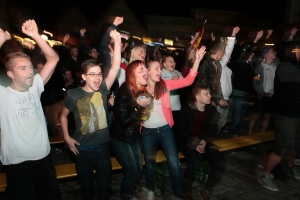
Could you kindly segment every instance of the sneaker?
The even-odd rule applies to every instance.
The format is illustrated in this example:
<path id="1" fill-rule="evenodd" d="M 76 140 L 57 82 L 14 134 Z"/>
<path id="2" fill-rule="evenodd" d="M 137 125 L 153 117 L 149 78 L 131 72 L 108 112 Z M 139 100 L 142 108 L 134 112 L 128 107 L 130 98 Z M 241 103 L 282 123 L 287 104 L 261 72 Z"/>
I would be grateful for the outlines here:
<path id="1" fill-rule="evenodd" d="M 154 192 L 153 191 L 149 191 L 147 194 L 147 200 L 153 200 L 154 198 Z"/>
<path id="2" fill-rule="evenodd" d="M 200 192 L 200 199 L 203 200 L 209 200 L 210 198 L 210 193 L 208 191 L 202 190 Z"/>
<path id="3" fill-rule="evenodd" d="M 300 159 L 294 159 L 294 160 L 293 164 L 297 166 L 300 166 Z"/>
<path id="4" fill-rule="evenodd" d="M 273 182 L 270 176 L 267 176 L 263 178 L 262 177 L 261 175 L 258 179 L 259 183 L 260 183 L 266 188 L 273 191 L 277 191 L 279 190 L 278 188 Z"/>
<path id="5" fill-rule="evenodd" d="M 294 178 L 299 179 L 300 179 L 300 172 L 299 172 L 294 168 L 292 168 L 292 171 L 294 175 Z"/>

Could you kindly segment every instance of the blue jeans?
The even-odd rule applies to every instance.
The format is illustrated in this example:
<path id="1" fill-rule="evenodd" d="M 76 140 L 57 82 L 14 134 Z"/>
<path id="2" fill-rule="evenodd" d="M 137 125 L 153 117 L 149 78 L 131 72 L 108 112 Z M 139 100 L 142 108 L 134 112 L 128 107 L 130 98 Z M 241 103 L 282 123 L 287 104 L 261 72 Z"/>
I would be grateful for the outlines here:
<path id="1" fill-rule="evenodd" d="M 249 100 L 248 94 L 249 96 L 249 92 L 242 91 L 234 89 L 232 93 L 232 97 L 233 101 L 232 104 L 232 122 L 230 123 L 229 132 L 231 134 L 239 134 L 243 120 L 244 120 L 247 113 Z"/>
<path id="2" fill-rule="evenodd" d="M 160 144 L 165 155 L 167 159 L 167 163 L 172 181 L 172 186 L 174 195 L 178 198 L 183 198 L 183 187 L 181 171 L 180 170 L 178 154 L 177 148 L 174 135 L 172 130 L 169 125 L 166 125 L 158 128 L 143 128 L 142 132 L 143 136 L 143 149 L 145 160 L 145 177 L 147 186 L 149 190 L 154 191 L 156 156 L 159 144 Z"/>
<path id="3" fill-rule="evenodd" d="M 109 142 L 102 144 L 100 144 L 93 148 L 79 151 L 79 153 L 76 157 L 75 163 L 77 175 L 79 180 L 80 185 L 82 194 L 84 200 L 94 200 L 94 175 L 93 171 L 96 170 L 97 184 L 97 199 L 109 199 L 110 192 L 111 174 L 111 158 L 109 146 Z"/>
<path id="4" fill-rule="evenodd" d="M 133 145 L 128 144 L 130 143 L 120 141 L 115 139 L 111 136 L 110 145 L 111 143 L 111 148 L 116 158 L 122 167 L 124 173 L 124 177 L 121 184 L 121 189 L 120 193 L 121 197 L 122 200 L 125 199 L 125 200 L 130 199 L 132 198 L 136 188 L 138 184 L 142 174 L 143 168 L 142 161 L 142 157 L 139 139 L 136 140 Z"/>

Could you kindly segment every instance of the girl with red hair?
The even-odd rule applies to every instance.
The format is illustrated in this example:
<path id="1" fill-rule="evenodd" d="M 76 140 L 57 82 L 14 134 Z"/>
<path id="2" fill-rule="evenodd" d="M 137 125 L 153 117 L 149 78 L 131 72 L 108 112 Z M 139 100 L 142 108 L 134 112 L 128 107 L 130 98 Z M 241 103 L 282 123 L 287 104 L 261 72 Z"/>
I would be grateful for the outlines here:
<path id="1" fill-rule="evenodd" d="M 116 96 L 113 108 L 113 113 L 115 118 L 110 129 L 111 138 L 110 142 L 112 151 L 113 151 L 114 155 L 122 167 L 124 173 L 124 177 L 122 181 L 120 195 L 122 200 L 135 199 L 135 190 L 139 182 L 143 168 L 139 134 L 140 124 L 142 123 L 147 107 L 151 106 L 152 99 L 145 89 L 145 85 L 147 84 L 147 70 L 143 61 L 139 60 L 135 60 L 128 65 L 126 69 L 126 79 L 119 89 L 117 96 Z M 140 93 L 144 93 L 142 98 L 138 96 Z"/>

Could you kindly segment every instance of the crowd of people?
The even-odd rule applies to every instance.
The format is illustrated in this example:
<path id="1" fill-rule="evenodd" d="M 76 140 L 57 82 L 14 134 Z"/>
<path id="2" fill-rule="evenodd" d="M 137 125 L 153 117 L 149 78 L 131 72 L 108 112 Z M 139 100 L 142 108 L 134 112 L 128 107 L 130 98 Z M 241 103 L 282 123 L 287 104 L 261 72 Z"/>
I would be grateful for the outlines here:
<path id="1" fill-rule="evenodd" d="M 276 192 L 279 188 L 273 183 L 271 172 L 283 160 L 288 166 L 293 177 L 300 179 L 300 174 L 293 165 L 300 165 L 300 103 L 300 47 L 293 39 L 297 32 L 296 26 L 289 31 L 289 37 L 272 46 L 265 46 L 273 30 L 268 30 L 266 34 L 258 30 L 253 42 L 245 43 L 236 39 L 241 27 L 233 27 L 231 35 L 224 37 L 217 37 L 212 32 L 211 39 L 206 45 L 195 45 L 200 34 L 196 32 L 194 37 L 187 43 L 184 53 L 176 51 L 161 51 L 159 47 L 147 52 L 147 45 L 140 44 L 133 46 L 128 45 L 127 36 L 117 31 L 119 25 L 123 23 L 124 18 L 117 16 L 104 32 L 99 45 L 87 45 L 84 41 L 86 30 L 80 29 L 80 44 L 76 46 L 67 44 L 71 35 L 64 36 L 62 45 L 51 47 L 39 34 L 38 28 L 34 20 L 24 21 L 21 31 L 36 42 L 35 48 L 27 49 L 10 36 L 10 32 L 0 29 L 0 56 L 1 60 L 0 83 L 0 98 L 1 162 L 5 167 L 7 178 L 7 190 L 9 199 L 61 199 L 58 183 L 50 152 L 49 136 L 63 135 L 65 141 L 70 150 L 74 154 L 76 170 L 83 199 L 109 199 L 111 186 L 111 156 L 115 157 L 122 167 L 124 175 L 121 183 L 120 198 L 126 200 L 139 200 L 136 191 L 143 172 L 145 173 L 147 199 L 154 200 L 156 155 L 159 148 L 164 152 L 171 178 L 173 192 L 175 199 L 192 200 L 191 189 L 203 158 L 210 163 L 210 168 L 205 186 L 200 192 L 200 199 L 210 199 L 210 195 L 222 176 L 225 169 L 225 161 L 221 153 L 207 138 L 221 134 L 230 115 L 232 119 L 228 129 L 228 134 L 235 137 L 241 134 L 241 127 L 247 114 L 250 97 L 255 96 L 254 112 L 249 123 L 248 134 L 253 134 L 255 125 L 260 116 L 264 114 L 261 131 L 266 131 L 272 119 L 276 135 L 273 150 L 270 154 L 266 164 L 258 175 L 258 181 L 265 187 Z M 181 174 L 178 151 L 182 152 L 187 163 L 186 169 Z M 94 192 L 94 180 L 96 176 L 97 186 Z"/>

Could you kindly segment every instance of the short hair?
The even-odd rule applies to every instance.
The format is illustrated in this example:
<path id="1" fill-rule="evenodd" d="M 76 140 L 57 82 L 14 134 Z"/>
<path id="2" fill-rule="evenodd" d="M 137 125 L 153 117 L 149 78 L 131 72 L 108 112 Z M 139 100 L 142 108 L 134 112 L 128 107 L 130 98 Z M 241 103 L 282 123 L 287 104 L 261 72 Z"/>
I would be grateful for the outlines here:
<path id="1" fill-rule="evenodd" d="M 202 90 L 209 90 L 209 86 L 207 84 L 203 83 L 198 83 L 194 85 L 192 89 L 192 94 L 190 98 L 191 102 L 195 102 L 196 100 L 196 95 Z"/>
<path id="2" fill-rule="evenodd" d="M 72 45 L 71 47 L 70 45 L 69 52 L 71 52 L 71 50 L 76 48 L 78 51 L 78 47 L 74 45 Z"/>
<path id="3" fill-rule="evenodd" d="M 226 45 L 227 44 L 221 41 L 214 41 L 210 43 L 209 48 L 209 53 L 212 54 L 216 54 L 219 50 L 223 50 L 225 47 Z"/>
<path id="4" fill-rule="evenodd" d="M 98 66 L 101 68 L 101 65 L 103 64 L 99 63 L 99 61 L 95 59 L 87 59 L 89 60 L 85 60 L 81 65 L 81 70 L 79 71 L 83 74 L 87 73 L 88 70 L 93 67 Z"/>
<path id="5" fill-rule="evenodd" d="M 24 53 L 22 52 L 16 52 L 12 53 L 8 53 L 10 54 L 6 55 L 5 60 L 6 71 L 12 71 L 14 66 L 15 65 L 14 60 L 18 58 L 25 58 L 29 60 L 30 61 L 31 61 L 30 57 Z"/>

